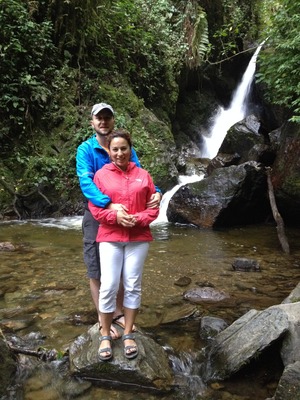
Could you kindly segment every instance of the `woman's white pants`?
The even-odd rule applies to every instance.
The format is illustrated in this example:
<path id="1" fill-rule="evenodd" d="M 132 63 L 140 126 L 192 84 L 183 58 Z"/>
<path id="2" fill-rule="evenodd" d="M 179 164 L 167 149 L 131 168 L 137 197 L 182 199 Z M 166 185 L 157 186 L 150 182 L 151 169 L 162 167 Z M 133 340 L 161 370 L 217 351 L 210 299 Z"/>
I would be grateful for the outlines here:
<path id="1" fill-rule="evenodd" d="M 149 242 L 102 242 L 99 244 L 100 254 L 101 276 L 101 282 L 99 298 L 99 306 L 100 312 L 107 313 L 115 312 L 116 306 L 116 298 L 119 287 L 121 276 L 124 286 L 124 299 L 123 306 L 132 309 L 136 309 L 140 307 L 141 301 L 141 289 L 142 275 L 144 263 L 148 253 L 149 246 Z"/>

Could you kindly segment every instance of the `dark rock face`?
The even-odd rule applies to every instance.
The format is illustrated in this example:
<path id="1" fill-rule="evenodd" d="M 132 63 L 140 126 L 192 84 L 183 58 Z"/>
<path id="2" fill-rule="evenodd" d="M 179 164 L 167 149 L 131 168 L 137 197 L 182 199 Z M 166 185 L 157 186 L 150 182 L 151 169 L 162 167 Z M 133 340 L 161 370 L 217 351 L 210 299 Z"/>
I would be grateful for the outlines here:
<path id="1" fill-rule="evenodd" d="M 269 202 L 267 195 L 267 184 L 266 175 L 262 166 L 255 162 L 250 162 L 237 166 L 233 166 L 217 169 L 208 177 L 199 182 L 188 184 L 180 188 L 171 199 L 169 205 L 167 212 L 167 216 L 170 222 L 188 223 L 204 228 L 240 225 L 264 221 L 265 217 L 271 213 Z"/>
<path id="2" fill-rule="evenodd" d="M 279 148 L 273 167 L 272 176 L 272 183 L 274 188 L 278 209 L 282 217 L 287 224 L 296 226 L 300 225 L 300 125 L 289 123 L 284 126 L 281 132 Z"/>
<path id="3" fill-rule="evenodd" d="M 230 128 L 219 150 L 220 153 L 239 154 L 240 158 L 240 163 L 242 163 L 249 160 L 249 151 L 256 145 L 264 145 L 264 137 L 259 133 L 260 123 L 254 115 L 250 115 L 242 121 L 237 123 Z"/>

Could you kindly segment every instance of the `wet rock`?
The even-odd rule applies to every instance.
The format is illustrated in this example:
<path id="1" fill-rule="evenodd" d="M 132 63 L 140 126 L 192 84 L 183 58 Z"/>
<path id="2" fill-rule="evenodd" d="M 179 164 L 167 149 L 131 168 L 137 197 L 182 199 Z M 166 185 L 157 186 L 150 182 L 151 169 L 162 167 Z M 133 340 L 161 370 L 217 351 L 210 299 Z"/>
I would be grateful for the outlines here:
<path id="1" fill-rule="evenodd" d="M 7 390 L 7 389 L 13 381 L 17 368 L 17 363 L 14 354 L 13 354 L 4 340 L 0 339 L 0 396 L 6 395 L 5 394 Z"/>
<path id="2" fill-rule="evenodd" d="M 123 353 L 123 345 L 122 340 L 114 340 L 112 344 L 113 350 L 113 357 L 112 361 L 103 362 L 98 360 L 97 353 L 99 346 L 99 335 L 98 324 L 95 324 L 87 333 L 76 339 L 69 349 L 70 366 L 70 370 L 72 374 L 86 380 L 90 380 L 104 384 L 116 384 L 120 387 L 132 387 L 160 392 L 171 390 L 174 382 L 174 378 L 173 373 L 169 365 L 169 361 L 165 350 L 152 339 L 139 332 L 136 333 L 136 340 L 139 350 L 139 354 L 135 359 L 127 360 Z"/>
<path id="3" fill-rule="evenodd" d="M 258 223 L 264 221 L 267 215 L 271 213 L 269 200 L 267 196 L 267 181 L 264 167 L 253 161 L 236 166 L 232 166 L 225 168 L 218 168 L 208 177 L 201 180 L 201 181 L 184 185 L 171 197 L 167 211 L 167 217 L 170 222 L 187 223 L 203 228 L 215 228 L 223 226 L 229 226 Z"/>
<path id="4" fill-rule="evenodd" d="M 300 300 L 300 283 L 298 283 L 298 284 L 292 291 L 287 298 L 283 300 L 282 304 L 292 303 L 299 302 Z"/>
<path id="5" fill-rule="evenodd" d="M 178 305 L 173 305 L 170 307 L 164 307 L 164 312 L 161 319 L 161 324 L 167 324 L 186 319 L 191 317 L 196 313 L 197 309 L 194 305 L 188 304 L 182 304 L 182 303 Z"/>
<path id="6" fill-rule="evenodd" d="M 185 277 L 180 277 L 179 279 L 174 282 L 174 284 L 181 287 L 188 286 L 191 282 L 192 281 L 191 278 L 184 276 Z"/>
<path id="7" fill-rule="evenodd" d="M 0 251 L 7 251 L 11 252 L 16 250 L 16 248 L 12 243 L 8 242 L 0 242 Z"/>
<path id="8" fill-rule="evenodd" d="M 287 123 L 283 127 L 280 133 L 280 144 L 272 170 L 272 182 L 275 183 L 274 188 L 277 206 L 280 211 L 281 216 L 286 223 L 295 226 L 299 226 L 300 222 L 300 156 L 300 129 L 299 124 L 291 123 Z"/>
<path id="9" fill-rule="evenodd" d="M 146 310 L 141 309 L 137 319 L 138 325 L 144 328 L 150 328 L 157 327 L 162 324 L 167 324 L 192 317 L 195 313 L 197 311 L 197 307 L 195 305 L 184 303 L 181 297 L 178 299 L 171 299 L 165 303 Z"/>
<path id="10" fill-rule="evenodd" d="M 226 328 L 228 327 L 228 325 L 223 319 L 215 317 L 207 316 L 206 316 L 201 319 L 200 326 L 199 334 L 202 339 L 210 339 L 215 336 Z"/>
<path id="11" fill-rule="evenodd" d="M 285 366 L 300 362 L 300 355 L 298 350 L 300 345 L 300 303 L 290 303 L 271 307 L 262 311 L 251 310 L 215 337 L 210 347 L 207 348 L 207 352 L 210 366 L 205 373 L 208 379 L 224 379 L 235 373 L 253 359 L 259 357 L 259 354 L 280 338 L 282 339 L 281 357 Z"/>
<path id="12" fill-rule="evenodd" d="M 200 287 L 214 287 L 214 284 L 208 281 L 203 281 L 205 282 L 196 282 L 196 284 Z"/>
<path id="13" fill-rule="evenodd" d="M 232 264 L 233 269 L 237 271 L 251 272 L 255 272 L 260 271 L 260 266 L 258 262 L 258 261 L 250 259 L 244 258 L 235 258 Z"/>
<path id="14" fill-rule="evenodd" d="M 218 302 L 227 299 L 229 299 L 230 296 L 224 292 L 223 291 L 219 291 L 211 287 L 204 287 L 200 288 L 194 288 L 185 292 L 183 295 L 184 299 L 194 303 L 200 303 L 204 301 Z"/>
<path id="15" fill-rule="evenodd" d="M 211 174 L 215 169 L 220 168 L 227 167 L 231 165 L 237 165 L 241 158 L 241 157 L 238 153 L 232 154 L 218 153 L 218 155 L 212 159 L 207 168 L 207 176 L 211 175 Z"/>
<path id="16" fill-rule="evenodd" d="M 219 151 L 222 153 L 239 154 L 241 158 L 240 163 L 242 163 L 249 160 L 249 152 L 255 145 L 260 144 L 264 144 L 264 137 L 259 133 L 260 123 L 255 115 L 250 115 L 243 120 L 235 124 L 229 129 L 227 134 L 221 146 Z"/>
<path id="17" fill-rule="evenodd" d="M 29 327 L 33 322 L 34 321 L 34 317 L 27 316 L 27 317 L 21 320 L 2 320 L 1 322 L 1 326 L 5 327 L 7 329 L 15 332 L 18 331 L 22 330 Z"/>
<path id="18" fill-rule="evenodd" d="M 295 400 L 300 398 L 300 361 L 294 363 L 289 365 L 285 368 L 277 387 L 275 394 L 272 400 Z"/>

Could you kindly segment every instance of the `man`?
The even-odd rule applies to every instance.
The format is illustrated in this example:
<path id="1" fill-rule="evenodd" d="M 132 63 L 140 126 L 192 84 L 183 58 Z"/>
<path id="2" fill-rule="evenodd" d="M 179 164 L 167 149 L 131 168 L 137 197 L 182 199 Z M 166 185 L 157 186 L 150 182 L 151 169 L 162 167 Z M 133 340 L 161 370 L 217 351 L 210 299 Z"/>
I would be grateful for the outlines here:
<path id="1" fill-rule="evenodd" d="M 99 326 L 101 327 L 99 308 L 100 268 L 99 247 L 96 240 L 99 224 L 92 216 L 87 205 L 87 199 L 97 206 L 122 211 L 124 227 L 126 223 L 127 209 L 120 204 L 113 204 L 108 196 L 101 193 L 93 181 L 94 175 L 98 169 L 101 169 L 103 165 L 110 163 L 110 159 L 107 146 L 107 138 L 114 128 L 114 111 L 111 105 L 104 103 L 100 103 L 93 106 L 91 114 L 91 125 L 96 133 L 77 148 L 76 162 L 76 168 L 79 179 L 81 189 L 86 199 L 86 206 L 82 225 L 84 246 L 83 244 L 84 261 L 87 267 L 87 275 L 90 281 L 90 287 L 92 298 L 98 313 Z M 113 321 L 120 326 L 124 327 L 124 318 L 122 310 L 123 298 L 123 288 L 120 288 L 117 298 L 117 306 Z M 158 207 L 161 199 L 161 194 L 158 188 L 156 193 L 153 195 L 150 201 L 147 205 L 148 208 L 154 208 Z M 130 160 L 134 162 L 140 167 L 138 158 L 133 148 Z M 112 324 L 112 337 L 117 338 L 121 336 Z"/>

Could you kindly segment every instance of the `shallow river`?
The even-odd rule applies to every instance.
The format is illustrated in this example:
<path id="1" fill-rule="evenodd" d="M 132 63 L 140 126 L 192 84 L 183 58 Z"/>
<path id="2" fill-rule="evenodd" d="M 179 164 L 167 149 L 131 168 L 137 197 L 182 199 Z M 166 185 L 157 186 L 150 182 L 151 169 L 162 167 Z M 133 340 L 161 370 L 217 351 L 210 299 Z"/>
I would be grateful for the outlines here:
<path id="1" fill-rule="evenodd" d="M 201 316 L 209 315 L 223 318 L 227 323 L 231 323 L 252 308 L 262 309 L 281 302 L 300 281 L 300 229 L 286 229 L 292 255 L 284 255 L 278 241 L 276 227 L 272 225 L 254 226 L 227 229 L 222 231 L 202 230 L 191 227 L 174 225 L 166 223 L 158 223 L 151 226 L 155 239 L 151 246 L 144 270 L 142 304 L 137 323 L 144 331 L 150 332 L 159 343 L 173 352 L 173 368 L 186 384 L 185 394 L 175 398 L 196 399 L 221 399 L 251 399 L 262 400 L 273 395 L 276 387 L 276 377 L 268 377 L 269 383 L 257 376 L 241 376 L 211 388 L 206 388 L 194 372 L 193 355 L 205 345 L 199 338 L 199 322 Z M 0 228 L 0 242 L 12 242 L 18 250 L 10 252 L 0 252 L 1 268 L 0 290 L 1 322 L 21 336 L 34 332 L 41 332 L 45 337 L 43 346 L 50 349 L 64 350 L 79 335 L 83 333 L 97 321 L 92 303 L 82 257 L 81 217 L 52 220 L 1 223 Z M 230 295 L 230 302 L 206 303 L 195 306 L 200 317 L 175 323 L 165 323 L 168 319 L 168 314 L 175 306 L 189 304 L 183 297 L 183 291 L 206 283 Z M 18 398 L 28 400 L 58 400 L 72 398 L 75 394 L 62 395 L 59 384 L 43 371 L 43 377 L 39 376 L 40 372 L 21 382 L 22 390 L 18 392 Z M 75 393 L 80 400 L 106 399 L 128 400 L 133 399 L 175 399 L 174 394 L 161 397 L 146 393 L 139 393 L 91 386 Z M 262 268 L 260 272 L 235 272 L 231 264 L 236 257 L 245 257 L 257 260 Z M 185 276 L 191 278 L 191 282 L 186 288 L 174 284 L 179 278 Z"/>

